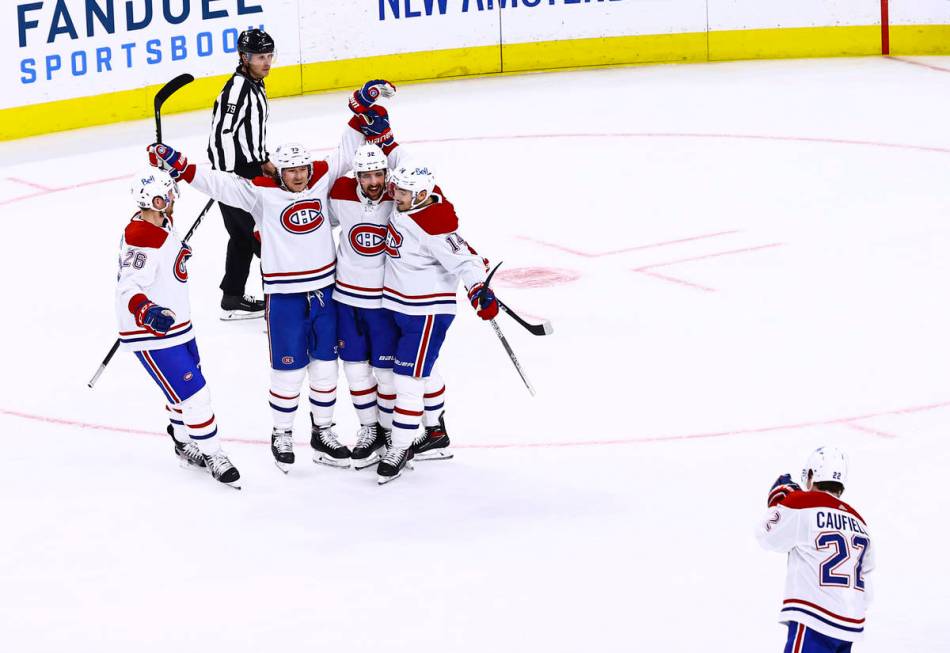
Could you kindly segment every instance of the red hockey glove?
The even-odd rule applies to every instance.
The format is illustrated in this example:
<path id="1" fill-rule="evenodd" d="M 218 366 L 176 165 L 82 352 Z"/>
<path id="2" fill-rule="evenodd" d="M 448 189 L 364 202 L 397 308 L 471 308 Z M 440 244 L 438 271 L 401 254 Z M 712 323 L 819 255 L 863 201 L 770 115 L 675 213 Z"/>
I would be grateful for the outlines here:
<path id="1" fill-rule="evenodd" d="M 497 301 L 491 289 L 487 287 L 482 283 L 478 283 L 468 291 L 468 297 L 472 305 L 476 310 L 478 316 L 485 321 L 493 319 L 498 315 L 499 309 Z"/>

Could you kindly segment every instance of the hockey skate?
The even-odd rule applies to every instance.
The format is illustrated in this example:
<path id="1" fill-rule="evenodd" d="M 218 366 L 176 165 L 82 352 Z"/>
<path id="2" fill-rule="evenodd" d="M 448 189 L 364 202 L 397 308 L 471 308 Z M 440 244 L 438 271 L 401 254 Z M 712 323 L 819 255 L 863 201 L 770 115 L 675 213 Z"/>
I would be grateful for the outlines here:
<path id="1" fill-rule="evenodd" d="M 454 457 L 454 452 L 449 449 L 450 441 L 445 427 L 444 412 L 439 415 L 439 425 L 431 427 L 425 427 L 425 431 L 414 440 L 412 447 L 415 460 L 421 461 L 432 460 L 447 460 Z"/>
<path id="2" fill-rule="evenodd" d="M 241 489 L 239 472 L 233 465 L 224 452 L 220 450 L 212 455 L 204 455 L 205 462 L 214 479 L 228 486 L 238 490 Z"/>
<path id="3" fill-rule="evenodd" d="M 341 444 L 336 434 L 332 429 L 333 424 L 325 426 L 318 426 L 314 424 L 312 428 L 311 446 L 314 450 L 313 462 L 340 468 L 349 468 L 351 464 L 351 452 L 349 448 Z"/>
<path id="4" fill-rule="evenodd" d="M 367 468 L 378 462 L 385 447 L 385 443 L 382 427 L 377 423 L 375 424 L 362 426 L 359 431 L 357 442 L 352 451 L 351 456 L 353 466 L 356 470 Z"/>
<path id="5" fill-rule="evenodd" d="M 249 296 L 238 296 L 226 295 L 222 297 L 221 305 L 222 313 L 221 320 L 226 321 L 251 319 L 263 317 L 265 308 L 265 302 Z"/>
<path id="6" fill-rule="evenodd" d="M 293 434 L 292 430 L 279 430 L 276 428 L 272 431 L 271 442 L 271 451 L 278 469 L 287 475 L 291 466 L 295 461 L 295 455 L 293 451 Z"/>
<path id="7" fill-rule="evenodd" d="M 174 442 L 174 450 L 179 462 L 180 466 L 184 468 L 190 468 L 205 471 L 206 467 L 205 460 L 198 447 L 194 442 L 182 443 L 175 439 L 173 433 L 173 427 L 169 424 L 167 427 L 167 432 Z"/>
<path id="8" fill-rule="evenodd" d="M 386 484 L 400 477 L 405 469 L 412 469 L 413 450 L 411 446 L 407 448 L 399 448 L 392 446 L 388 448 L 384 457 L 377 467 L 377 481 L 379 485 Z"/>

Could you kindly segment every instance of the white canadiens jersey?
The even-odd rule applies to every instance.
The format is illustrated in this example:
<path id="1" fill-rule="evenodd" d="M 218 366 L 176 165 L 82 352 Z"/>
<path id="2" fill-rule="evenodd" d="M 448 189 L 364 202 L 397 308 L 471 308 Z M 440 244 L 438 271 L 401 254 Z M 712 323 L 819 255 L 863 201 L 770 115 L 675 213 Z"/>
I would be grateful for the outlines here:
<path id="1" fill-rule="evenodd" d="M 363 308 L 381 308 L 382 302 L 387 225 L 394 208 L 392 199 L 386 192 L 376 203 L 364 196 L 356 178 L 340 177 L 331 188 L 329 201 L 331 222 L 340 228 L 334 299 L 340 303 Z"/>
<path id="2" fill-rule="evenodd" d="M 771 550 L 788 553 L 788 566 L 784 600 L 779 619 L 782 623 L 792 621 L 839 640 L 855 641 L 861 638 L 864 628 L 866 606 L 870 600 L 871 589 L 866 576 L 874 569 L 874 546 L 865 522 L 854 509 L 829 493 L 818 491 L 795 491 L 768 511 L 766 518 L 756 531 L 761 546 Z"/>
<path id="3" fill-rule="evenodd" d="M 486 278 L 486 263 L 457 232 L 458 220 L 452 205 L 443 196 L 437 185 L 431 195 L 435 202 L 423 208 L 405 212 L 392 211 L 387 230 L 385 272 L 382 307 L 408 315 L 456 314 L 456 293 L 459 280 L 469 289 Z"/>
<path id="4" fill-rule="evenodd" d="M 313 172 L 304 190 L 298 193 L 283 190 L 271 177 L 258 177 L 249 181 L 230 173 L 189 167 L 183 178 L 201 192 L 225 204 L 243 209 L 252 215 L 261 237 L 261 266 L 265 294 L 284 294 L 305 292 L 333 285 L 336 265 L 336 251 L 327 214 L 328 195 L 332 182 L 351 166 L 356 149 L 364 142 L 363 136 L 354 128 L 347 128 L 337 151 L 324 160 L 313 162 Z"/>
<path id="5" fill-rule="evenodd" d="M 191 254 L 189 249 L 185 248 L 166 220 L 166 226 L 160 227 L 145 221 L 137 213 L 125 229 L 120 247 L 118 281 L 116 291 L 116 311 L 121 347 L 126 350 L 139 351 L 163 349 L 188 342 L 193 338 L 187 283 L 188 277 L 186 263 Z M 131 303 L 134 297 L 137 306 L 142 296 L 159 306 L 172 310 L 175 314 L 175 323 L 163 337 L 136 324 Z"/>

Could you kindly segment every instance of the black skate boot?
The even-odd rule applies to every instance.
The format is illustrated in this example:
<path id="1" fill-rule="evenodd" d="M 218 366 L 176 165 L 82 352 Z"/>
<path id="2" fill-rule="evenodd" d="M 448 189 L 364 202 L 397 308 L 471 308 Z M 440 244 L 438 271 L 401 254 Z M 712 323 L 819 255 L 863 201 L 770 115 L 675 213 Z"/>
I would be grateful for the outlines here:
<path id="1" fill-rule="evenodd" d="M 176 440 L 173 433 L 173 427 L 169 424 L 167 427 L 167 432 L 174 442 L 174 449 L 177 456 L 182 467 L 189 467 L 199 469 L 206 469 L 205 460 L 198 447 L 194 442 L 182 443 Z"/>
<path id="2" fill-rule="evenodd" d="M 423 461 L 430 460 L 447 460 L 454 457 L 454 452 L 449 449 L 450 441 L 445 427 L 444 410 L 439 417 L 439 426 L 425 427 L 425 432 L 415 439 L 412 446 L 415 460 Z"/>
<path id="3" fill-rule="evenodd" d="M 205 462 L 214 479 L 235 489 L 241 489 L 239 472 L 233 465 L 223 451 L 220 450 L 212 455 L 204 455 Z"/>
<path id="4" fill-rule="evenodd" d="M 353 449 L 351 455 L 354 469 L 363 469 L 377 463 L 380 459 L 380 452 L 385 448 L 385 441 L 383 437 L 383 430 L 378 423 L 374 424 L 362 426 L 359 431 L 357 443 Z"/>
<path id="5" fill-rule="evenodd" d="M 265 308 L 265 302 L 246 295 L 244 296 L 224 295 L 221 302 L 222 315 L 221 320 L 227 321 L 249 319 L 263 317 Z"/>
<path id="6" fill-rule="evenodd" d="M 384 457 L 377 467 L 377 481 L 379 485 L 386 484 L 400 477 L 404 469 L 412 469 L 411 462 L 413 458 L 413 451 L 411 446 L 407 448 L 398 448 L 390 445 Z"/>
<path id="7" fill-rule="evenodd" d="M 290 471 L 290 467 L 295 461 L 295 455 L 293 451 L 293 434 L 292 430 L 281 430 L 274 428 L 272 432 L 271 441 L 271 451 L 278 469 L 286 474 Z"/>
<path id="8" fill-rule="evenodd" d="M 314 424 L 312 428 L 311 446 L 314 450 L 313 462 L 341 468 L 349 468 L 351 463 L 351 452 L 349 448 L 341 444 L 336 434 L 332 429 L 333 424 L 326 426 L 318 426 Z"/>

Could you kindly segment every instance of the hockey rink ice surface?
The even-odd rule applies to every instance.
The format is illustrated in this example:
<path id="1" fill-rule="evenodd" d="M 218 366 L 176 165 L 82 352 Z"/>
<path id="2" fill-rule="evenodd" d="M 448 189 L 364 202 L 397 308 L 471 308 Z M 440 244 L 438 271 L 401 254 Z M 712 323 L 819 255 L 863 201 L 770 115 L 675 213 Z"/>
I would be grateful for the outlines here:
<path id="1" fill-rule="evenodd" d="M 862 653 L 950 651 L 950 563 L 946 554 L 950 415 L 950 57 L 905 60 L 877 58 L 632 67 L 407 85 L 388 103 L 398 141 L 429 162 L 461 217 L 460 234 L 501 268 L 495 290 L 512 308 L 553 321 L 553 336 L 533 337 L 504 315 L 498 320 L 538 391 L 531 399 L 489 326 L 462 302 L 440 359 L 454 461 L 421 463 L 390 486 L 377 487 L 374 471 L 341 471 L 310 463 L 306 410 L 297 413 L 297 464 L 287 477 L 274 468 L 269 450 L 268 367 L 263 322 L 222 323 L 217 316 L 226 237 L 216 208 L 196 233 L 189 265 L 193 320 L 225 447 L 241 472 L 244 489 L 238 493 L 177 465 L 166 434 L 162 396 L 130 354 L 118 354 L 93 391 L 85 385 L 115 338 L 113 296 L 119 235 L 133 211 L 127 188 L 153 137 L 152 120 L 0 144 L 0 202 L 4 231 L 0 497 L 0 649 L 7 651 L 439 651 L 634 651 L 758 653 L 783 649 L 785 630 L 776 623 L 785 574 L 785 557 L 760 550 L 753 536 L 770 484 L 783 471 L 797 477 L 807 455 L 820 444 L 840 446 L 851 456 L 850 482 L 844 496 L 867 519 L 879 561 Z M 335 144 L 348 116 L 344 92 L 273 101 L 268 144 L 297 140 L 322 155 Z M 165 141 L 204 163 L 210 110 L 165 118 Z M 337 401 L 337 430 L 350 443 L 358 426 L 343 383 Z M 187 186 L 175 212 L 182 235 L 206 200 Z M 256 270 L 248 290 L 260 294 Z"/>

